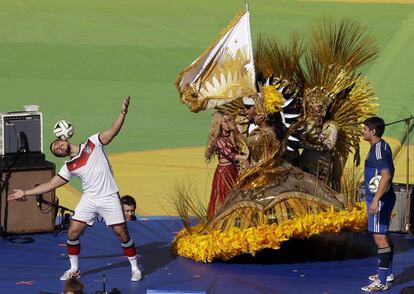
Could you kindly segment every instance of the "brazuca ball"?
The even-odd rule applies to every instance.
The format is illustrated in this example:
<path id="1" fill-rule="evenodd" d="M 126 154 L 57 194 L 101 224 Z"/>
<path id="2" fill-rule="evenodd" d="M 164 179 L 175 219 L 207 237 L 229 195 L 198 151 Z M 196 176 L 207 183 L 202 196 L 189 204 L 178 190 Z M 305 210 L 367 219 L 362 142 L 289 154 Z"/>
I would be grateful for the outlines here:
<path id="1" fill-rule="evenodd" d="M 378 176 L 375 176 L 369 181 L 368 188 L 371 193 L 376 193 L 378 190 L 379 184 L 381 179 L 381 175 L 376 175 Z M 388 184 L 388 186 L 385 192 L 388 192 L 390 186 Z"/>
<path id="2" fill-rule="evenodd" d="M 56 137 L 61 140 L 68 140 L 73 136 L 74 132 L 74 127 L 69 121 L 65 120 L 60 120 L 55 124 L 53 128 L 53 132 Z"/>

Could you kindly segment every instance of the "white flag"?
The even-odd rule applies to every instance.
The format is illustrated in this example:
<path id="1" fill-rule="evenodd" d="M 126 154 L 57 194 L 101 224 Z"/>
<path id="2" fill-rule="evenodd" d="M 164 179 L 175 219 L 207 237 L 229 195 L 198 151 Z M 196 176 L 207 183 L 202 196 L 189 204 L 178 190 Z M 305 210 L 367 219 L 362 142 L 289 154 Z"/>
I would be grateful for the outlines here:
<path id="1" fill-rule="evenodd" d="M 255 82 L 255 75 L 251 37 L 250 29 L 249 10 L 238 14 L 219 35 L 217 39 L 207 48 L 203 54 L 199 57 L 187 68 L 180 73 L 176 82 L 177 88 L 180 94 L 180 101 L 188 106 L 191 111 L 195 112 L 219 106 L 238 98 L 256 93 Z"/>

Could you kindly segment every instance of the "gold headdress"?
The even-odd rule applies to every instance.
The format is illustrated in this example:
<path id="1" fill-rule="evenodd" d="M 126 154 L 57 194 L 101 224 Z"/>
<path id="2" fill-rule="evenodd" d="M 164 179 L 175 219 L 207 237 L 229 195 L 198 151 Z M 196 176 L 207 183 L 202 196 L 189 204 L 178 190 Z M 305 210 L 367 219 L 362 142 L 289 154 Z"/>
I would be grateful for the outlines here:
<path id="1" fill-rule="evenodd" d="M 255 102 L 256 111 L 257 115 L 266 116 L 282 111 L 282 108 L 285 102 L 283 96 L 278 90 L 278 86 L 267 85 L 265 86 L 260 86 L 260 94 L 254 96 L 253 99 Z"/>
<path id="2" fill-rule="evenodd" d="M 304 95 L 304 100 L 306 113 L 311 113 L 314 109 L 319 108 L 321 112 L 325 115 L 328 109 L 328 108 L 332 103 L 334 99 L 334 94 L 333 94 L 322 87 L 315 87 L 311 89 L 306 89 Z"/>
<path id="3" fill-rule="evenodd" d="M 294 36 L 288 45 L 284 46 L 276 40 L 272 39 L 264 39 L 260 36 L 259 36 L 256 47 L 255 54 L 255 62 L 259 79 L 262 74 L 264 80 L 271 79 L 273 84 L 277 84 L 284 88 L 288 87 L 293 88 L 302 84 L 302 79 L 300 75 L 298 75 L 299 62 L 303 53 L 302 40 L 296 36 Z"/>
<path id="4" fill-rule="evenodd" d="M 345 161 L 351 149 L 359 150 L 359 137 L 360 123 L 367 117 L 376 113 L 376 106 L 373 88 L 365 79 L 357 74 L 357 68 L 374 58 L 378 52 L 378 48 L 374 39 L 368 34 L 363 26 L 352 20 L 344 20 L 336 22 L 332 19 L 324 19 L 319 25 L 314 27 L 311 37 L 311 42 L 309 50 L 305 56 L 300 75 L 304 78 L 304 94 L 303 101 L 307 114 L 313 107 L 321 107 L 327 112 L 325 118 L 335 122 L 339 130 L 338 140 L 336 146 L 337 150 Z"/>

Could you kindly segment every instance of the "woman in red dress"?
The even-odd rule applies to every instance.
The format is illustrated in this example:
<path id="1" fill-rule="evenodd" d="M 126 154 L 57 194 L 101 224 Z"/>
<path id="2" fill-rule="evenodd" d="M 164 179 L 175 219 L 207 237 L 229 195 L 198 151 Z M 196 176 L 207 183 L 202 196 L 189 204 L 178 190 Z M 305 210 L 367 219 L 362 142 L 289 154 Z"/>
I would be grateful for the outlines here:
<path id="1" fill-rule="evenodd" d="M 208 141 L 205 153 L 206 162 L 210 162 L 216 153 L 218 160 L 218 164 L 214 174 L 210 199 L 207 212 L 209 218 L 213 217 L 218 208 L 222 205 L 233 186 L 238 176 L 238 163 L 242 161 L 243 163 L 247 163 L 247 156 L 241 154 L 240 149 L 240 143 L 237 139 L 238 132 L 235 126 L 235 123 L 232 117 L 222 112 L 218 111 L 213 114 Z"/>

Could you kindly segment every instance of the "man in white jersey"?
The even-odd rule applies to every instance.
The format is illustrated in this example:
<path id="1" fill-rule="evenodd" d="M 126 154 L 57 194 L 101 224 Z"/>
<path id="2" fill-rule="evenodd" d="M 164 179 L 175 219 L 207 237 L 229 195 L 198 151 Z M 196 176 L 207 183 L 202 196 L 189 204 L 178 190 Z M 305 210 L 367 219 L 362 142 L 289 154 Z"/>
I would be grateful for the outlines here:
<path id="1" fill-rule="evenodd" d="M 80 251 L 80 244 L 79 237 L 88 225 L 92 225 L 98 215 L 101 215 L 121 242 L 124 253 L 130 261 L 132 273 L 131 281 L 139 281 L 142 276 L 137 264 L 135 244 L 128 232 L 125 219 L 118 192 L 118 188 L 113 176 L 111 167 L 103 147 L 111 142 L 120 130 L 127 114 L 130 98 L 123 100 L 120 111 L 111 128 L 91 136 L 83 143 L 79 145 L 72 144 L 68 141 L 56 140 L 50 145 L 51 152 L 58 157 L 71 157 L 61 168 L 57 175 L 47 182 L 28 190 L 15 190 L 8 196 L 8 200 L 13 200 L 25 197 L 46 193 L 66 184 L 74 176 L 78 176 L 82 182 L 83 194 L 80 201 L 75 209 L 68 232 L 67 250 L 71 266 L 59 279 L 66 280 L 74 277 L 79 279 L 80 273 L 78 262 L 78 258 Z"/>

